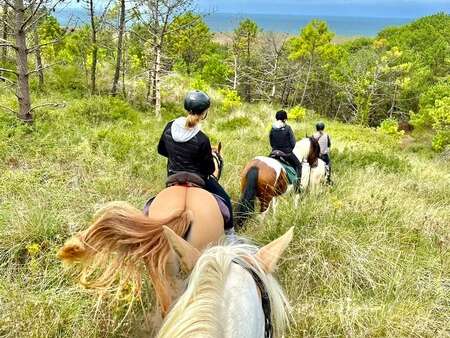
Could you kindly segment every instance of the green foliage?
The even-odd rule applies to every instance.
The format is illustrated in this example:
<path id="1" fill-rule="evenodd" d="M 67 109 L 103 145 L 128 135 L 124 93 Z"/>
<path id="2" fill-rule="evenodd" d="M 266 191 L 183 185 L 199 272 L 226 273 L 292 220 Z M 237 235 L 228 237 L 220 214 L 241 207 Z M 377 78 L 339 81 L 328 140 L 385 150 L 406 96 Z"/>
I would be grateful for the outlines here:
<path id="1" fill-rule="evenodd" d="M 303 107 L 299 106 L 295 106 L 288 110 L 288 118 L 297 121 L 301 121 L 305 119 L 307 111 L 307 109 Z"/>
<path id="2" fill-rule="evenodd" d="M 191 89 L 205 91 L 203 92 L 208 92 L 209 90 L 209 86 L 207 82 L 206 81 L 202 79 L 202 77 L 197 75 L 192 79 L 190 81 L 190 85 Z"/>
<path id="3" fill-rule="evenodd" d="M 237 92 L 233 90 L 225 88 L 218 91 L 223 95 L 222 108 L 223 112 L 230 112 L 240 107 L 241 105 L 241 99 Z"/>
<path id="4" fill-rule="evenodd" d="M 412 114 L 412 121 L 416 127 L 432 126 L 434 121 L 431 115 L 432 111 L 435 109 L 436 102 L 450 96 L 450 81 L 442 81 L 428 88 L 428 90 L 420 96 L 420 109 L 418 114 Z"/>
<path id="5" fill-rule="evenodd" d="M 248 117 L 244 116 L 240 117 L 235 117 L 228 119 L 225 121 L 218 123 L 217 126 L 220 130 L 225 131 L 229 131 L 238 130 L 251 126 L 251 121 Z"/>
<path id="6" fill-rule="evenodd" d="M 404 131 L 398 129 L 398 121 L 392 118 L 388 118 L 388 119 L 383 120 L 378 128 L 379 131 L 384 134 L 389 135 L 396 136 L 400 136 L 404 135 Z"/>
<path id="7" fill-rule="evenodd" d="M 70 105 L 66 114 L 70 116 L 79 116 L 93 123 L 110 122 L 123 120 L 128 121 L 131 123 L 139 123 L 139 115 L 129 104 L 117 98 L 112 98 L 100 96 L 96 96 L 85 100 L 81 100 Z"/>
<path id="8" fill-rule="evenodd" d="M 335 34 L 330 31 L 326 22 L 318 20 L 313 20 L 301 30 L 299 36 L 295 37 L 290 40 L 290 59 L 295 60 L 301 59 L 303 58 L 312 59 L 316 57 L 320 57 L 324 59 L 329 59 L 335 54 L 335 48 L 331 43 L 331 42 Z"/>
<path id="9" fill-rule="evenodd" d="M 201 75 L 203 79 L 213 86 L 220 86 L 226 83 L 227 79 L 232 75 L 232 69 L 227 63 L 223 62 L 225 56 L 220 54 L 215 53 L 213 54 L 207 55 L 202 56 L 201 61 L 203 65 L 201 72 Z"/>
<path id="10" fill-rule="evenodd" d="M 238 27 L 234 30 L 233 35 L 233 49 L 235 54 L 238 55 L 245 52 L 248 54 L 250 46 L 255 40 L 260 29 L 255 21 L 247 18 L 240 22 Z M 249 57 L 249 55 L 246 56 Z"/>
<path id="11" fill-rule="evenodd" d="M 167 48 L 169 54 L 182 60 L 182 69 L 189 75 L 198 68 L 200 58 L 211 48 L 212 42 L 212 34 L 204 21 L 202 16 L 189 12 L 175 18 L 171 24 L 169 29 L 171 32 L 168 37 Z"/>

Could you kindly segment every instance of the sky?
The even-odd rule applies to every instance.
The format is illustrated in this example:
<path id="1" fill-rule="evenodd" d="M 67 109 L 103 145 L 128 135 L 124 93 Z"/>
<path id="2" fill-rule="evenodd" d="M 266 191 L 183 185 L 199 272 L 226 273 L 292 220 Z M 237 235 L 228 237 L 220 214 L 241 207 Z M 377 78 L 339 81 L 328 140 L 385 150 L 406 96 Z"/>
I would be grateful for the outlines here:
<path id="1" fill-rule="evenodd" d="M 450 0 L 315 0 L 212 0 L 196 0 L 196 7 L 203 12 L 219 12 L 244 14 L 246 13 L 308 15 L 349 16 L 414 18 L 435 13 L 440 11 L 450 13 Z"/>

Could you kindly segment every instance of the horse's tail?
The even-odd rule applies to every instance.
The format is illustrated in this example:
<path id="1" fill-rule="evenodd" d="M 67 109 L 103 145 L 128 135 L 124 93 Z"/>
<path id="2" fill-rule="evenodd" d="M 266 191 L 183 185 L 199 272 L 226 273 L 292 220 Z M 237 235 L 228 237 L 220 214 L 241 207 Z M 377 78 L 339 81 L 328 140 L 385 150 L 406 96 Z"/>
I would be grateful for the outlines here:
<path id="1" fill-rule="evenodd" d="M 242 227 L 245 221 L 250 214 L 254 212 L 255 204 L 255 200 L 257 193 L 257 189 L 259 174 L 259 168 L 253 165 L 246 174 L 245 179 L 245 185 L 243 189 L 242 196 L 237 209 L 237 226 Z"/>
<path id="2" fill-rule="evenodd" d="M 185 235 L 192 221 L 192 212 L 185 210 L 176 210 L 166 218 L 156 219 L 144 215 L 141 211 L 126 203 L 111 203 L 99 212 L 96 221 L 86 230 L 68 240 L 58 253 L 59 258 L 68 263 L 79 262 L 82 267 L 80 282 L 87 287 L 94 288 L 110 288 L 119 276 L 119 288 L 130 281 L 136 290 L 140 290 L 141 283 L 142 262 L 144 262 L 150 274 L 158 299 L 163 311 L 167 309 L 163 307 L 170 305 L 169 283 L 166 271 L 166 266 L 170 251 L 170 247 L 163 233 L 163 224 L 169 227 L 176 233 L 181 236 Z"/>

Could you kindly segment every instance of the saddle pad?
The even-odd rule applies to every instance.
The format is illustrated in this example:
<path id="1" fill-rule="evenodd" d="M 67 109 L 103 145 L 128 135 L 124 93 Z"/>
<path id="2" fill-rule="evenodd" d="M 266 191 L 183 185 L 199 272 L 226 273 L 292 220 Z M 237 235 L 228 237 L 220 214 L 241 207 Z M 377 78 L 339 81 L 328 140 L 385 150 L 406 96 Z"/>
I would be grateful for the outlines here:
<path id="1" fill-rule="evenodd" d="M 285 164 L 280 162 L 284 169 L 286 173 L 288 180 L 289 184 L 296 184 L 298 180 L 298 177 L 296 172 L 294 168 Z"/>

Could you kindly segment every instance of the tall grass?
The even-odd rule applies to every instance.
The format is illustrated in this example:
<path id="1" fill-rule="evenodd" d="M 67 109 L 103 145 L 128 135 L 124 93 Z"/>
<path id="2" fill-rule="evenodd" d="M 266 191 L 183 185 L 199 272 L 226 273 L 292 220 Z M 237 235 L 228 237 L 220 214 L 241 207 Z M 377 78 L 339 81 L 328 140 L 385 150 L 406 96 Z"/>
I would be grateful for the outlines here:
<path id="1" fill-rule="evenodd" d="M 287 337 L 318 337 L 341 336 L 401 337 L 446 336 L 450 335 L 450 211 L 450 165 L 417 143 L 403 150 L 397 139 L 372 130 L 325 120 L 333 143 L 333 172 L 335 185 L 331 188 L 324 187 L 319 194 L 304 194 L 296 210 L 289 196 L 283 198 L 276 215 L 270 215 L 263 224 L 254 216 L 243 233 L 261 244 L 273 239 L 295 224 L 295 238 L 280 268 L 279 276 L 294 307 L 292 328 Z M 40 111 L 33 127 L 19 126 L 15 119 L 4 113 L 0 116 L 0 337 L 107 337 L 143 336 L 149 333 L 149 319 L 154 303 L 149 289 L 129 304 L 134 295 L 130 290 L 123 290 L 98 302 L 96 295 L 78 286 L 68 270 L 64 269 L 55 257 L 56 250 L 72 233 L 88 226 L 96 209 L 103 203 L 113 200 L 125 200 L 139 207 L 146 199 L 163 188 L 166 160 L 156 155 L 156 144 L 165 122 L 182 111 L 176 102 L 166 103 L 162 122 L 154 119 L 151 113 L 137 109 L 120 100 L 101 97 L 75 98 L 66 96 L 67 108 Z M 239 174 L 246 162 L 256 155 L 267 154 L 269 150 L 267 133 L 274 108 L 267 105 L 244 105 L 232 112 L 222 111 L 218 103 L 203 126 L 214 142 L 222 141 L 224 148 L 225 170 L 222 182 L 236 202 L 239 198 Z M 311 133 L 316 117 L 310 114 L 303 123 L 293 123 L 293 129 L 299 138 Z"/>

